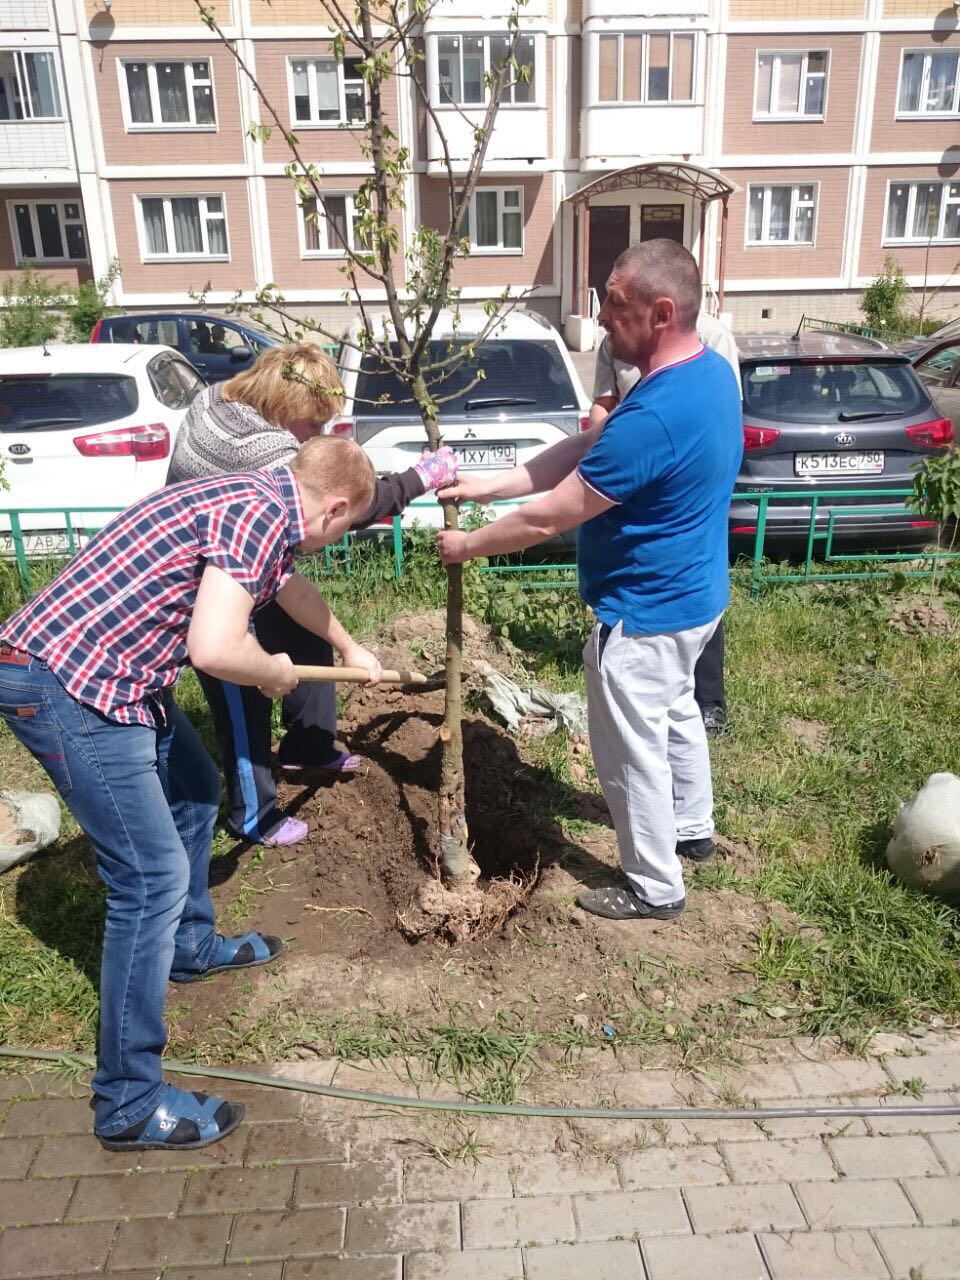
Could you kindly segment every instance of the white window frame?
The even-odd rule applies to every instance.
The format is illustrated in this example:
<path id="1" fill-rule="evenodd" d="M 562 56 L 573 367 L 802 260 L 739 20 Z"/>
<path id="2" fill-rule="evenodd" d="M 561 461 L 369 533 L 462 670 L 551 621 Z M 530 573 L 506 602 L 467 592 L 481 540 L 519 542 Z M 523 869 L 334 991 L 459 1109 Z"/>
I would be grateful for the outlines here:
<path id="1" fill-rule="evenodd" d="M 16 262 L 18 266 L 28 263 L 49 264 L 77 264 L 89 262 L 89 244 L 83 211 L 82 201 L 78 197 L 74 199 L 7 199 L 7 207 Z M 56 207 L 62 243 L 66 249 L 67 243 L 65 229 L 66 225 L 80 225 L 83 229 L 86 253 L 83 259 L 69 256 L 51 257 L 28 255 L 22 252 L 15 210 L 17 205 L 29 207 L 31 224 L 35 246 L 42 247 L 36 211 L 37 205 L 52 205 Z M 65 210 L 66 205 L 77 205 L 79 212 L 78 218 L 67 218 Z"/>
<path id="2" fill-rule="evenodd" d="M 461 96 L 463 87 L 463 39 L 477 39 L 483 42 L 483 79 L 493 72 L 490 56 L 490 41 L 496 39 L 511 39 L 511 32 L 505 29 L 493 31 L 463 30 L 442 30 L 434 36 L 435 77 L 432 87 L 434 107 L 456 111 L 485 111 L 489 96 L 489 92 L 484 83 L 482 100 L 478 102 L 453 102 L 442 89 L 439 71 L 439 42 L 441 38 L 456 38 L 460 40 L 460 74 Z M 500 102 L 498 110 L 526 110 L 541 108 L 541 82 L 543 75 L 541 68 L 544 58 L 538 33 L 523 29 L 519 36 L 531 39 L 533 52 L 533 99 L 528 102 L 514 102 L 515 85 L 511 83 Z"/>
<path id="3" fill-rule="evenodd" d="M 468 234 L 471 256 L 497 255 L 520 256 L 524 253 L 524 188 L 519 185 L 501 186 L 483 186 L 475 189 L 468 207 Z M 498 239 L 497 245 L 478 245 L 476 239 L 476 199 L 478 194 L 495 192 L 497 196 L 497 217 Z M 503 217 L 505 211 L 520 214 L 520 247 L 509 247 L 504 245 Z M 518 206 L 505 207 L 503 196 L 507 192 L 516 192 L 520 198 Z"/>
<path id="4" fill-rule="evenodd" d="M 316 249 L 307 247 L 307 209 L 304 201 L 297 199 L 297 219 L 301 258 L 306 259 L 331 258 L 342 258 L 346 256 L 347 250 L 328 232 L 328 223 L 325 213 L 318 217 L 316 228 L 323 247 Z M 353 228 L 356 211 L 354 201 L 354 193 L 346 190 L 324 190 L 321 198 L 343 198 L 345 202 L 345 214 L 347 223 L 349 248 L 356 253 L 367 252 L 362 245 L 356 245 Z M 308 200 L 316 199 L 311 196 Z"/>
<path id="5" fill-rule="evenodd" d="M 897 89 L 895 119 L 948 119 L 960 117 L 960 49 L 902 48 L 901 53 Z M 921 76 L 920 97 L 921 104 L 925 101 L 929 90 L 930 62 L 932 54 L 952 54 L 958 58 L 958 65 L 954 91 L 954 104 L 946 110 L 929 110 L 922 106 L 916 111 L 902 109 L 900 105 L 905 61 L 907 54 L 921 54 L 925 58 Z"/>
<path id="6" fill-rule="evenodd" d="M 29 100 L 22 58 L 30 54 L 52 54 L 55 85 L 58 100 L 59 114 L 51 116 L 44 116 L 32 114 L 26 115 L 20 120 L 14 117 L 0 121 L 0 125 L 15 124 L 65 122 L 67 118 L 64 106 L 65 98 L 60 55 L 56 47 L 22 47 L 14 48 L 8 45 L 0 48 L 0 52 L 13 54 L 15 72 L 19 85 L 21 103 L 26 104 Z"/>
<path id="7" fill-rule="evenodd" d="M 201 261 L 230 261 L 230 247 L 226 195 L 222 192 L 211 191 L 202 193 L 168 191 L 164 192 L 138 192 L 133 197 L 136 221 L 142 262 Z M 194 199 L 198 201 L 203 249 L 199 252 L 180 253 L 168 247 L 175 244 L 175 236 L 172 206 L 170 202 L 175 199 Z M 143 199 L 158 199 L 164 201 L 164 219 L 168 251 L 162 255 L 149 251 L 146 227 L 143 216 L 142 203 Z M 222 218 L 227 249 L 224 254 L 210 252 L 207 225 L 207 218 Z M 210 198 L 221 200 L 221 213 L 207 214 L 206 201 Z"/>
<path id="8" fill-rule="evenodd" d="M 213 59 L 208 55 L 201 54 L 195 57 L 163 57 L 153 56 L 142 58 L 125 57 L 117 59 L 120 96 L 125 129 L 127 133 L 146 132 L 219 132 L 219 117 L 216 100 Z M 157 80 L 157 66 L 161 63 L 180 63 L 184 65 L 188 104 L 191 118 L 188 122 L 164 122 L 161 117 L 159 91 Z M 154 118 L 151 122 L 133 122 L 126 71 L 126 66 L 141 65 L 147 67 L 147 74 L 151 108 Z M 195 85 L 209 85 L 214 119 L 211 123 L 197 123 L 195 118 L 196 110 L 193 91 Z M 193 62 L 206 61 L 209 69 L 207 80 L 195 79 L 193 69 Z"/>
<path id="9" fill-rule="evenodd" d="M 892 187 L 897 186 L 907 186 L 909 190 L 906 223 L 907 228 L 912 227 L 915 213 L 917 188 L 938 186 L 948 194 L 941 195 L 938 231 L 942 231 L 947 207 L 960 204 L 960 195 L 953 198 L 949 197 L 949 187 L 959 185 L 956 181 L 946 180 L 938 181 L 899 179 L 888 179 L 883 218 L 882 245 L 923 245 L 932 244 L 955 245 L 960 243 L 960 235 L 953 237 L 945 237 L 940 234 L 919 237 L 909 234 L 899 238 L 888 236 L 887 225 Z"/>
<path id="10" fill-rule="evenodd" d="M 831 64 L 831 52 L 830 48 L 788 49 L 757 48 L 755 59 L 755 73 L 753 89 L 753 121 L 781 121 L 785 120 L 822 121 L 826 118 Z M 801 55 L 801 65 L 799 95 L 805 97 L 807 79 L 809 75 L 808 60 L 811 53 L 823 53 L 826 58 L 824 73 L 823 111 L 809 113 L 800 109 L 800 99 L 797 111 L 779 111 L 773 106 L 779 99 L 781 58 Z M 758 111 L 756 102 L 761 56 L 769 56 L 775 59 L 771 74 L 770 96 L 767 111 Z"/>
<path id="11" fill-rule="evenodd" d="M 699 105 L 701 41 L 699 31 L 661 30 L 645 29 L 641 31 L 631 30 L 625 31 L 597 32 L 594 56 L 596 68 L 596 102 L 591 104 L 605 108 L 626 105 L 645 105 L 658 107 Z M 691 97 L 656 99 L 649 98 L 649 77 L 650 37 L 669 37 L 668 83 L 672 94 L 672 70 L 674 61 L 673 44 L 675 36 L 693 37 L 693 50 L 691 84 Z M 640 82 L 642 96 L 638 99 L 623 97 L 623 52 L 625 36 L 642 37 Z M 600 36 L 617 38 L 617 97 L 612 99 L 600 99 Z"/>
<path id="12" fill-rule="evenodd" d="M 347 120 L 346 91 L 348 80 L 345 74 L 344 58 L 334 58 L 332 54 L 305 54 L 287 56 L 287 77 L 289 116 L 292 130 L 296 131 L 304 129 L 359 129 L 364 127 L 369 119 L 369 100 L 365 82 L 361 79 L 349 78 L 349 83 L 360 85 L 363 93 L 364 107 L 364 117 L 360 120 Z M 320 61 L 331 61 L 337 64 L 339 117 L 335 120 L 321 120 L 313 118 L 317 109 L 317 73 L 316 64 Z M 311 119 L 301 121 L 296 115 L 293 65 L 296 61 L 308 64 L 308 89 Z"/>
<path id="13" fill-rule="evenodd" d="M 745 247 L 753 247 L 787 249 L 809 249 L 815 247 L 816 241 L 820 188 L 819 182 L 804 182 L 791 182 L 750 183 L 747 187 L 745 222 Z M 775 240 L 768 238 L 771 207 L 771 202 L 765 194 L 760 239 L 750 240 L 750 208 L 753 190 L 760 189 L 766 193 L 777 187 L 787 187 L 791 189 L 791 198 L 789 219 L 792 234 L 797 209 L 810 203 L 799 199 L 799 191 L 801 187 L 812 187 L 814 191 L 812 203 L 813 215 L 810 240 Z"/>

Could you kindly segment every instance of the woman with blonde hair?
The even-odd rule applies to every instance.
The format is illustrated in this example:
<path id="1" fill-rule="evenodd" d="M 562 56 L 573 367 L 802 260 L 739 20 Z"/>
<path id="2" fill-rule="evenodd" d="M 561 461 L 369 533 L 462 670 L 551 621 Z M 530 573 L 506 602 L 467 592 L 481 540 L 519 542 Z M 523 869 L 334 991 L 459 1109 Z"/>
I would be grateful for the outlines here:
<path id="1" fill-rule="evenodd" d="M 342 392 L 335 366 L 316 343 L 302 342 L 266 350 L 251 367 L 224 383 L 208 387 L 194 400 L 179 430 L 167 478 L 168 483 L 231 472 L 286 466 L 304 441 L 320 434 L 342 407 Z M 198 677 L 212 711 L 220 746 L 228 797 L 227 829 L 238 838 L 269 845 L 292 845 L 307 836 L 307 825 L 300 819 L 280 813 L 271 763 L 271 702 L 253 687 L 233 685 L 198 671 Z M 335 684 L 305 682 L 284 697 L 282 708 L 283 737 L 277 751 L 277 762 L 283 770 L 313 769 L 335 776 L 356 772 L 363 759 L 337 747 Z M 372 506 L 352 528 L 359 529 L 392 517 L 425 492 L 456 481 L 456 456 L 447 448 L 422 458 L 409 470 L 377 479 Z M 329 665 L 334 661 L 331 646 L 300 626 L 273 603 L 253 616 L 258 642 L 270 653 L 287 653 L 294 663 Z"/>

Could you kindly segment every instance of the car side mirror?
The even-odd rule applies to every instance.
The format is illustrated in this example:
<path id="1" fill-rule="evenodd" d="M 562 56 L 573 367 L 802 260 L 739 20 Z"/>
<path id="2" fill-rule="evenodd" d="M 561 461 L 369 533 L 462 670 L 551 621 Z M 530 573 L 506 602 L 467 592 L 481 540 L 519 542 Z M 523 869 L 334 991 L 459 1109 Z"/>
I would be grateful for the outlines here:
<path id="1" fill-rule="evenodd" d="M 245 346 L 240 346 L 233 349 L 230 353 L 230 363 L 237 363 L 245 362 L 253 358 L 254 354 L 253 350 L 249 347 Z"/>

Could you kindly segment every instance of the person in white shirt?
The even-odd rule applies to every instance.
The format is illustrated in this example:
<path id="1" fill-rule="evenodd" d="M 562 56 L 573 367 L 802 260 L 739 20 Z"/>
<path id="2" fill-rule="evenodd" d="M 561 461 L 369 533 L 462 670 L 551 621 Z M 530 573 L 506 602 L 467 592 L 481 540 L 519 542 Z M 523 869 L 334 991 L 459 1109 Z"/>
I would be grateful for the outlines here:
<path id="1" fill-rule="evenodd" d="M 722 620 L 698 661 L 695 670 L 695 695 L 708 735 L 717 737 L 726 728 L 727 710 L 724 686 L 724 642 Z M 590 412 L 591 426 L 599 426 L 640 380 L 640 371 L 634 366 L 611 358 L 605 335 L 597 351 L 592 405 Z M 702 310 L 697 319 L 696 329 L 701 341 L 726 359 L 740 384 L 739 357 L 734 335 L 722 321 Z"/>

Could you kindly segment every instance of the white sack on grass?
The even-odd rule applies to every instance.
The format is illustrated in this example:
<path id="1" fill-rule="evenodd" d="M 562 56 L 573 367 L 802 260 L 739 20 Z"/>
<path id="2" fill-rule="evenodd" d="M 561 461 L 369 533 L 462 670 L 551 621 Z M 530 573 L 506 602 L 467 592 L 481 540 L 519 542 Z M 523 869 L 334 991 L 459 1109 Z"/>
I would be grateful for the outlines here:
<path id="1" fill-rule="evenodd" d="M 54 794 L 0 791 L 0 873 L 20 863 L 56 840 L 59 836 L 61 817 L 59 804 Z"/>
<path id="2" fill-rule="evenodd" d="M 895 875 L 910 886 L 951 901 L 960 901 L 960 779 L 951 772 L 933 774 L 918 792 L 902 806 L 894 822 L 893 836 L 886 850 L 887 863 Z"/>
<path id="3" fill-rule="evenodd" d="M 533 716 L 547 722 L 547 733 L 562 727 L 574 736 L 584 736 L 587 732 L 587 711 L 585 698 L 575 693 L 556 693 L 535 684 L 518 685 L 485 663 L 479 667 L 483 682 L 484 692 L 511 732 L 517 732 L 524 716 Z"/>

